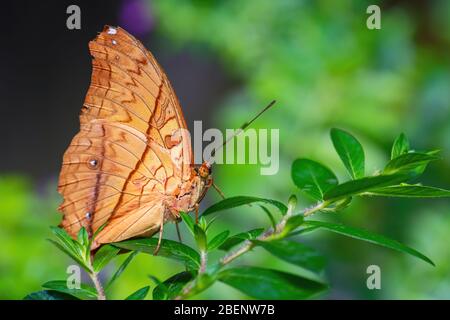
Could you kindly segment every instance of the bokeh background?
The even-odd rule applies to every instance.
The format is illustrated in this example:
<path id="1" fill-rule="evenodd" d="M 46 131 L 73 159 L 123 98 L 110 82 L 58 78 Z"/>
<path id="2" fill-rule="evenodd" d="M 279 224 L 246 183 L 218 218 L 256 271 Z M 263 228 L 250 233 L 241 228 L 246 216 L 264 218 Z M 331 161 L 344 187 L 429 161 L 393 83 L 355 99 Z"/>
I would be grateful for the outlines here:
<path id="1" fill-rule="evenodd" d="M 290 164 L 296 157 L 306 157 L 321 161 L 336 171 L 342 180 L 346 179 L 344 168 L 334 151 L 328 135 L 331 126 L 346 129 L 358 137 L 366 148 L 367 167 L 371 172 L 380 169 L 388 157 L 392 140 L 402 131 L 406 133 L 415 149 L 442 149 L 443 160 L 432 164 L 424 177 L 424 183 L 450 188 L 450 2 L 445 0 L 423 1 L 332 1 L 270 0 L 228 1 L 123 0 L 119 1 L 86 1 L 4 2 L 1 9 L 0 92 L 0 299 L 20 299 L 48 280 L 65 279 L 67 265 L 72 262 L 44 239 L 51 237 L 49 226 L 58 224 L 60 216 L 55 210 L 61 199 L 55 190 L 63 152 L 78 129 L 78 115 L 89 83 L 91 68 L 87 44 L 105 24 L 120 25 L 140 39 L 152 51 L 166 71 L 180 99 L 189 127 L 196 120 L 203 120 L 203 127 L 236 128 L 272 99 L 278 99 L 277 107 L 257 121 L 255 128 L 280 128 L 280 170 L 276 176 L 260 176 L 258 165 L 218 165 L 213 169 L 216 182 L 227 196 L 248 195 L 267 197 L 285 201 L 291 193 L 299 194 L 290 179 Z M 351 206 L 332 219 L 388 235 L 416 248 L 432 258 L 436 264 L 434 268 L 416 259 L 365 243 L 320 232 L 304 238 L 310 245 L 319 249 L 327 256 L 328 264 L 326 275 L 332 286 L 323 299 L 450 299 L 450 202 L 446 200 L 403 200 L 370 198 L 355 200 Z M 180 266 L 162 258 L 140 255 L 131 265 L 112 289 L 111 298 L 121 298 L 150 282 L 148 274 L 163 279 L 181 270 Z M 268 224 L 265 215 L 251 208 L 244 208 L 221 215 L 215 225 L 218 230 L 226 227 L 237 232 Z M 293 268 L 258 250 L 238 261 L 288 270 Z M 237 291 L 217 283 L 198 298 L 237 299 L 246 297 Z M 366 286 L 366 267 L 372 264 L 380 265 L 382 273 L 382 290 L 369 291 Z M 371 3 L 381 6 L 382 30 L 368 30 L 366 9 Z M 66 9 L 72 3 L 81 7 L 81 30 L 68 30 Z M 203 206 L 220 198 L 211 190 Z M 110 265 L 101 276 L 107 278 L 116 266 Z M 300 196 L 302 206 L 308 205 L 308 200 Z M 170 225 L 168 237 L 172 237 L 174 228 Z"/>

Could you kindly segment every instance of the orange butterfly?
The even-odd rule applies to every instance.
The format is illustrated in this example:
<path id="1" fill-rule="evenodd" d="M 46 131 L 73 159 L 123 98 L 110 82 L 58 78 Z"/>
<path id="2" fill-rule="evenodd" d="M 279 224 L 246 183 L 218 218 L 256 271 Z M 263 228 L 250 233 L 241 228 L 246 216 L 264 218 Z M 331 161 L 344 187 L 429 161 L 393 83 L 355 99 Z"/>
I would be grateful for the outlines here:
<path id="1" fill-rule="evenodd" d="M 107 26 L 89 45 L 93 68 L 91 81 L 80 116 L 80 129 L 64 154 L 58 189 L 64 200 L 58 209 L 63 213 L 62 227 L 74 238 L 83 226 L 91 237 L 100 227 L 105 226 L 96 236 L 91 249 L 96 249 L 102 244 L 119 241 L 138 236 L 151 236 L 160 230 L 160 240 L 165 222 L 180 220 L 179 211 L 188 212 L 197 210 L 199 203 L 212 183 L 210 164 L 205 161 L 200 167 L 194 167 L 189 133 L 177 98 L 166 75 L 153 56 L 138 40 L 121 28 Z"/>

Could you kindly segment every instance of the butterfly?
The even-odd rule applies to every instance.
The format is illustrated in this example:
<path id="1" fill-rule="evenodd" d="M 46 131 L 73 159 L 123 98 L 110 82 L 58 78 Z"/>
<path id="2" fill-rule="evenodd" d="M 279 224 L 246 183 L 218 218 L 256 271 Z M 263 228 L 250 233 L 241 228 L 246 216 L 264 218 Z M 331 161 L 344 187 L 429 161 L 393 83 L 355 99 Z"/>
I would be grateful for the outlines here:
<path id="1" fill-rule="evenodd" d="M 64 154 L 57 191 L 64 197 L 58 209 L 64 215 L 60 226 L 75 239 L 81 228 L 85 228 L 91 238 L 95 235 L 90 250 L 95 250 L 103 244 L 122 241 L 130 238 L 153 235 L 159 231 L 159 239 L 155 255 L 160 247 L 164 224 L 168 221 L 180 221 L 180 212 L 195 212 L 198 221 L 198 207 L 211 185 L 224 197 L 213 181 L 211 173 L 212 158 L 199 165 L 194 165 L 190 136 L 178 99 L 165 73 L 154 57 L 137 39 L 120 27 L 105 26 L 95 39 L 88 44 L 93 59 L 91 81 L 80 115 L 80 130 L 74 137 Z M 276 102 L 272 101 L 268 106 L 238 129 L 236 136 Z M 222 146 L 230 141 L 231 137 Z"/>
<path id="2" fill-rule="evenodd" d="M 165 73 L 154 57 L 137 39 L 120 27 L 105 26 L 95 39 L 88 44 L 93 59 L 91 81 L 80 115 L 80 130 L 74 137 L 64 155 L 58 186 L 58 191 L 64 199 L 58 209 L 64 215 L 60 225 L 73 239 L 83 226 L 91 237 L 95 234 L 91 249 L 95 249 L 104 244 L 141 236 L 151 236 L 159 231 L 161 237 L 164 224 L 168 221 L 179 221 L 181 212 L 198 211 L 198 205 L 212 184 L 211 165 L 206 161 L 200 166 L 193 165 L 193 156 L 189 134 L 178 99 Z"/>

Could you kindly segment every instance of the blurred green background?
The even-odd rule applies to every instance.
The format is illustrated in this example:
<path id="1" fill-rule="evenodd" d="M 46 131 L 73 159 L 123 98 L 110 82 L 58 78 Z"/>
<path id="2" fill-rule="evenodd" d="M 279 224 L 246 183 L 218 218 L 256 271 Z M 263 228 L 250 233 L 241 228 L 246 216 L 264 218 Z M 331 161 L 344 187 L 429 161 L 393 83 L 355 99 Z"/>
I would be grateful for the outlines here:
<path id="1" fill-rule="evenodd" d="M 280 171 L 274 176 L 260 176 L 258 165 L 219 165 L 214 168 L 215 181 L 227 196 L 242 195 L 260 196 L 286 201 L 291 193 L 299 195 L 290 178 L 290 165 L 297 157 L 306 157 L 322 162 L 337 172 L 341 181 L 346 179 L 345 169 L 334 151 L 329 136 L 331 126 L 351 131 L 364 144 L 369 171 L 379 170 L 388 158 L 392 141 L 401 132 L 405 132 L 415 150 L 441 148 L 443 160 L 430 165 L 423 179 L 428 185 L 450 188 L 450 1 L 375 1 L 381 8 L 381 30 L 368 30 L 366 8 L 374 1 L 297 1 L 293 0 L 211 1 L 118 1 L 116 7 L 118 24 L 136 34 L 156 56 L 167 70 L 185 110 L 188 123 L 205 119 L 210 126 L 222 129 L 236 128 L 271 100 L 277 99 L 277 106 L 255 123 L 254 128 L 280 128 Z M 446 200 L 407 200 L 368 198 L 355 200 L 350 207 L 332 219 L 390 236 L 425 253 L 437 264 L 434 268 L 416 259 L 362 242 L 319 232 L 304 238 L 310 245 L 322 251 L 328 260 L 326 276 L 332 287 L 323 299 L 450 299 L 450 202 Z M 44 176 L 7 165 L 0 172 L 0 299 L 20 299 L 48 280 L 65 279 L 69 260 L 44 239 L 50 236 L 49 226 L 58 224 L 61 216 L 55 212 L 60 199 L 55 190 L 58 167 Z M 163 258 L 139 255 L 114 286 L 111 298 L 121 298 L 148 283 L 150 273 L 162 280 L 183 268 Z M 267 218 L 260 211 L 244 207 L 219 216 L 214 227 L 218 230 L 228 227 L 233 233 L 268 224 Z M 258 249 L 235 263 L 260 265 L 287 270 L 293 268 Z M 220 299 L 238 299 L 247 297 L 223 284 L 216 284 L 197 298 Z M 382 290 L 368 290 L 366 268 L 372 264 L 380 265 L 382 274 Z M 207 81 L 189 83 L 192 75 L 182 65 L 192 62 Z M 138 6 L 143 30 L 126 16 L 134 6 Z M 80 85 L 65 89 L 84 95 L 89 77 L 83 77 Z M 204 206 L 219 200 L 218 195 L 210 190 Z M 62 149 L 50 155 L 59 166 Z M 111 264 L 102 275 L 105 279 L 116 268 Z M 167 237 L 173 237 L 174 227 L 170 225 Z M 302 206 L 309 205 L 308 200 L 300 196 Z M 70 102 L 81 107 L 81 99 Z M 76 123 L 75 111 L 71 116 L 74 127 Z M 100 25 L 113 23 L 100 19 Z M 183 81 L 191 93 L 186 95 Z M 201 96 L 209 97 L 207 106 Z M 83 42 L 85 59 L 89 58 Z M 183 233 L 189 244 L 189 235 Z"/>

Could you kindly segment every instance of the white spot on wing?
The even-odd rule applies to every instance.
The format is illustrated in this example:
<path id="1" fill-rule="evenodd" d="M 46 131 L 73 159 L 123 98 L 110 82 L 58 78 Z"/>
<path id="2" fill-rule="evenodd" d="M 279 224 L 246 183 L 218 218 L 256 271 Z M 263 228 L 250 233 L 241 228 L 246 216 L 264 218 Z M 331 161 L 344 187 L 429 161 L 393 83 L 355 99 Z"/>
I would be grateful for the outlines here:
<path id="1" fill-rule="evenodd" d="M 111 27 L 110 26 L 107 32 L 109 34 L 113 35 L 117 33 L 117 30 L 115 28 Z"/>

